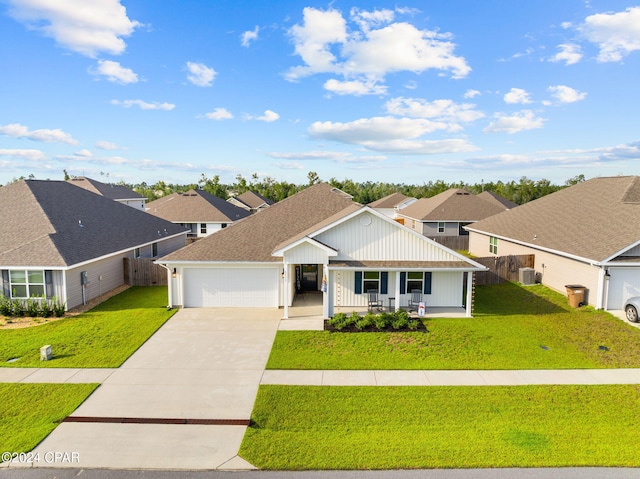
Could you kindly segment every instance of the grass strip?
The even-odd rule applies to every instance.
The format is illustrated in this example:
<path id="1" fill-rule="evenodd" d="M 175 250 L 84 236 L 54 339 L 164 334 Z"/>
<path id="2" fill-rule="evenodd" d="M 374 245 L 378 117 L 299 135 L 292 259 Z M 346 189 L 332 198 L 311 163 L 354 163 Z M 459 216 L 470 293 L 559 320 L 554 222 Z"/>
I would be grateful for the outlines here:
<path id="1" fill-rule="evenodd" d="M 610 386 L 433 387 L 336 387 L 260 386 L 252 417 L 253 424 L 246 432 L 240 451 L 242 457 L 259 468 L 292 470 L 529 467 L 595 466 L 600 467 L 639 467 L 640 459 L 635 446 L 640 425 L 640 386 Z"/>
<path id="2" fill-rule="evenodd" d="M 26 452 L 31 450 L 45 438 L 58 424 L 62 420 L 72 412 L 97 388 L 98 384 L 18 384 L 0 383 L 0 440 L 0 452 Z"/>
<path id="3" fill-rule="evenodd" d="M 160 286 L 152 287 L 132 287 L 113 297 L 89 311 L 80 315 L 29 328 L 0 330 L 0 367 L 44 367 L 65 368 L 70 367 L 93 368 L 105 368 L 118 367 L 174 314 L 175 310 L 167 311 L 167 288 Z M 45 345 L 52 345 L 53 360 L 41 362 L 39 349 Z M 18 361 L 7 363 L 14 358 L 19 358 Z"/>
<path id="4" fill-rule="evenodd" d="M 267 366 L 268 369 L 531 369 L 610 368 L 640 367 L 640 330 L 621 321 L 606 312 L 587 307 L 573 309 L 568 306 L 566 297 L 543 286 L 523 287 L 513 283 L 501 285 L 477 287 L 474 318 L 427 318 L 424 322 L 429 332 L 407 332 L 351 333 L 320 331 L 278 331 Z"/>

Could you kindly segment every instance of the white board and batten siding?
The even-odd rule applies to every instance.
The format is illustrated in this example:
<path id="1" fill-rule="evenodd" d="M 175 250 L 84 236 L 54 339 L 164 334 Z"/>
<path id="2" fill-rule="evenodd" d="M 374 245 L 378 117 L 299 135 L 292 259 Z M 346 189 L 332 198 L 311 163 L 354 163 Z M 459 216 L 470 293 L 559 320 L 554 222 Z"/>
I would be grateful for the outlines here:
<path id="1" fill-rule="evenodd" d="M 399 225 L 369 213 L 365 212 L 314 237 L 322 243 L 330 245 L 338 251 L 338 256 L 330 259 L 335 260 L 356 260 L 365 261 L 374 259 L 381 261 L 459 261 L 459 258 L 453 255 L 445 249 L 421 236 L 410 232 Z"/>
<path id="2" fill-rule="evenodd" d="M 279 307 L 279 285 L 282 266 L 278 265 L 260 267 L 250 266 L 246 267 L 238 266 L 210 266 L 200 268 L 194 267 L 184 268 L 182 276 L 183 307 Z"/>
<path id="3" fill-rule="evenodd" d="M 326 251 L 315 245 L 307 242 L 304 242 L 286 251 L 284 257 L 286 263 L 291 264 L 325 264 L 328 260 L 328 255 Z"/>

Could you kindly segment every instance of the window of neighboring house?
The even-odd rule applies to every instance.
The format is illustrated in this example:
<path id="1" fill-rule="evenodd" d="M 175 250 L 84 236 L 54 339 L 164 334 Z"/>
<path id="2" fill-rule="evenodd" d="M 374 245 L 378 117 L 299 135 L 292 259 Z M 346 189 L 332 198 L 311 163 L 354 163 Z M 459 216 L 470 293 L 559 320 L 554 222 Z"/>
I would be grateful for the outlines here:
<path id="1" fill-rule="evenodd" d="M 200 226 L 200 233 L 202 234 L 206 234 L 207 232 L 207 224 L 205 223 L 201 223 Z"/>
<path id="2" fill-rule="evenodd" d="M 227 226 L 227 224 L 226 223 L 222 223 L 221 226 L 221 228 L 226 228 Z"/>
<path id="3" fill-rule="evenodd" d="M 370 290 L 380 291 L 380 272 L 374 271 L 363 271 L 363 286 L 362 290 L 366 293 Z"/>
<path id="4" fill-rule="evenodd" d="M 157 243 L 153 243 L 152 246 L 152 257 L 157 257 L 158 255 L 158 247 Z"/>
<path id="5" fill-rule="evenodd" d="M 134 258 L 140 258 L 140 248 L 135 248 L 134 253 Z"/>
<path id="6" fill-rule="evenodd" d="M 445 231 L 445 223 L 443 222 L 438 222 L 437 226 L 438 232 L 439 233 L 444 233 Z"/>
<path id="7" fill-rule="evenodd" d="M 14 270 L 10 270 L 9 274 L 10 282 L 11 298 L 43 297 L 45 294 L 45 276 L 44 271 Z"/>
<path id="8" fill-rule="evenodd" d="M 498 244 L 498 238 L 496 237 L 490 236 L 490 242 L 489 249 L 490 253 L 495 254 L 497 254 Z"/>

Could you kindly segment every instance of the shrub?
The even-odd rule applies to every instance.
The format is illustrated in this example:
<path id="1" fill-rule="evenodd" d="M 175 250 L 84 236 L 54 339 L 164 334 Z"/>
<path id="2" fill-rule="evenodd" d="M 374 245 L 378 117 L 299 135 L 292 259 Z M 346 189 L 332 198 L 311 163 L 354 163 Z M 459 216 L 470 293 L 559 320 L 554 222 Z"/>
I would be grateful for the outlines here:
<path id="1" fill-rule="evenodd" d="M 25 314 L 30 317 L 34 318 L 40 315 L 41 308 L 40 307 L 40 301 L 34 298 L 29 298 L 25 301 L 24 306 Z"/>
<path id="2" fill-rule="evenodd" d="M 406 311 L 402 310 L 398 310 L 393 313 L 392 327 L 395 329 L 399 329 L 403 328 L 408 327 L 411 322 L 409 315 Z"/>
<path id="3" fill-rule="evenodd" d="M 357 321 L 355 323 L 356 328 L 360 330 L 366 329 L 368 327 L 374 325 L 376 316 L 378 316 L 371 312 L 368 312 L 366 315 L 361 317 L 359 316 Z"/>
<path id="4" fill-rule="evenodd" d="M 381 329 L 381 330 L 386 328 L 391 324 L 393 316 L 392 314 L 385 312 L 383 312 L 375 316 L 374 323 L 376 327 L 376 328 Z"/>
<path id="5" fill-rule="evenodd" d="M 51 317 L 53 313 L 52 307 L 50 301 L 44 299 L 40 302 L 40 306 L 39 315 L 45 318 Z"/>
<path id="6" fill-rule="evenodd" d="M 51 309 L 55 317 L 60 317 L 64 316 L 66 309 L 66 307 L 65 303 L 60 301 L 57 297 L 53 297 L 51 300 Z"/>
<path id="7" fill-rule="evenodd" d="M 25 306 L 24 302 L 20 299 L 14 299 L 11 303 L 11 313 L 10 315 L 18 317 L 23 317 L 25 314 L 26 309 Z"/>
<path id="8" fill-rule="evenodd" d="M 11 316 L 12 312 L 12 304 L 10 299 L 3 295 L 0 295 L 0 315 L 7 316 Z"/>
<path id="9" fill-rule="evenodd" d="M 347 323 L 348 319 L 347 315 L 344 313 L 338 313 L 333 316 L 328 322 L 329 324 L 339 330 L 343 329 Z"/>

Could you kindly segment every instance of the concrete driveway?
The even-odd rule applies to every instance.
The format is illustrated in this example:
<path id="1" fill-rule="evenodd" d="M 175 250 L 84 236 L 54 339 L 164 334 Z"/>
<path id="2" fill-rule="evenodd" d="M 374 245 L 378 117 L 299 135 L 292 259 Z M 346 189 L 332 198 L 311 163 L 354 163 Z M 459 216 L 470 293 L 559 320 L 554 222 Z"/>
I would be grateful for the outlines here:
<path id="1" fill-rule="evenodd" d="M 39 464 L 48 467 L 175 469 L 247 469 L 253 466 L 236 456 L 246 428 L 248 421 L 282 313 L 276 309 L 181 309 L 128 360 L 105 381 L 69 418 L 75 422 L 64 422 L 33 451 L 43 457 L 48 453 L 68 453 L 69 462 Z"/>

